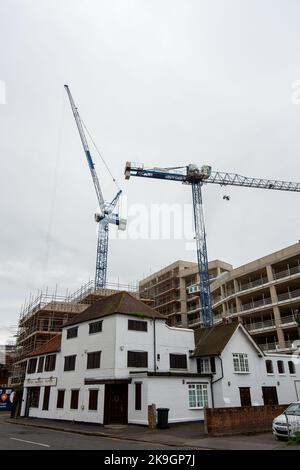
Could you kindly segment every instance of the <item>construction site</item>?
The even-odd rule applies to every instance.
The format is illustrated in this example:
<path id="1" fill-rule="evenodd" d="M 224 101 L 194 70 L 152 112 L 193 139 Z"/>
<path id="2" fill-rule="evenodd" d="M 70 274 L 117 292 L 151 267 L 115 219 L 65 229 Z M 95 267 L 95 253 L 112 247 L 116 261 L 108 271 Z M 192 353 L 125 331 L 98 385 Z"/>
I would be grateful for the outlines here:
<path id="1" fill-rule="evenodd" d="M 248 177 L 237 174 L 215 171 L 208 165 L 197 166 L 193 164 L 168 168 L 147 168 L 142 164 L 126 162 L 125 169 L 125 179 L 129 180 L 131 176 L 185 184 L 191 188 L 192 194 L 197 262 L 177 261 L 145 279 L 136 286 L 108 283 L 107 277 L 109 228 L 112 224 L 119 230 L 126 230 L 126 220 L 120 217 L 119 202 L 122 191 L 116 181 L 81 119 L 68 86 L 65 86 L 96 194 L 99 211 L 95 215 L 95 220 L 98 225 L 98 234 L 96 256 L 96 268 L 94 281 L 90 281 L 74 293 L 63 296 L 45 291 L 41 292 L 22 307 L 19 320 L 14 364 L 11 379 L 11 384 L 21 384 L 24 378 L 27 356 L 38 347 L 52 338 L 61 331 L 63 325 L 101 298 L 120 291 L 126 291 L 153 307 L 167 318 L 169 325 L 186 328 L 208 328 L 221 321 L 229 321 L 232 315 L 228 311 L 246 324 L 254 334 L 254 329 L 248 315 L 244 315 L 245 308 L 237 282 L 245 284 L 245 278 L 250 286 L 259 278 L 256 290 L 245 297 L 246 304 L 255 315 L 255 323 L 260 322 L 271 330 L 267 335 L 257 335 L 259 342 L 266 342 L 265 350 L 270 350 L 269 343 L 278 343 L 283 350 L 291 353 L 290 342 L 300 336 L 293 320 L 292 329 L 284 332 L 280 322 L 279 307 L 275 305 L 272 312 L 268 310 L 269 316 L 265 316 L 266 309 L 260 314 L 259 307 L 280 302 L 281 295 L 296 298 L 297 286 L 297 279 L 293 280 L 292 294 L 286 286 L 278 287 L 278 299 L 274 285 L 270 287 L 270 302 L 265 299 L 267 293 L 265 283 L 275 283 L 279 269 L 290 269 L 284 252 L 281 260 L 275 255 L 276 263 L 272 269 L 269 265 L 248 275 L 244 269 L 234 270 L 231 264 L 218 260 L 208 262 L 205 225 L 202 198 L 202 190 L 208 184 L 223 186 L 231 186 L 278 191 L 300 192 L 300 183 Z M 105 200 L 88 143 L 86 132 L 91 140 L 118 190 L 111 201 Z M 299 259 L 298 246 L 293 252 L 292 265 L 298 275 Z M 287 317 L 293 317 L 294 313 L 293 306 L 289 306 Z M 236 288 L 232 292 L 228 289 L 229 285 Z"/>
<path id="2" fill-rule="evenodd" d="M 51 339 L 61 331 L 63 325 L 77 315 L 85 310 L 98 300 L 102 298 L 124 290 L 131 293 L 135 297 L 140 298 L 139 293 L 135 286 L 120 284 L 108 284 L 107 288 L 96 288 L 94 281 L 90 281 L 75 292 L 66 296 L 60 296 L 55 293 L 51 294 L 47 291 L 38 293 L 38 295 L 29 301 L 22 309 L 20 313 L 15 351 L 14 364 L 12 368 L 12 375 L 10 379 L 10 384 L 22 384 L 25 376 L 27 356 L 37 348 Z M 153 305 L 154 301 L 149 299 L 142 299 L 146 304 Z"/>

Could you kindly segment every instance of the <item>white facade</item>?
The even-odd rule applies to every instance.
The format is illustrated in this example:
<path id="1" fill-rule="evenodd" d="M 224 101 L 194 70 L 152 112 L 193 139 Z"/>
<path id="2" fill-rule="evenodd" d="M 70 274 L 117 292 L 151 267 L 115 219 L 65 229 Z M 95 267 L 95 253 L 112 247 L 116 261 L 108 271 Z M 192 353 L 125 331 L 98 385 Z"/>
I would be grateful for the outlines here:
<path id="1" fill-rule="evenodd" d="M 67 339 L 67 327 L 62 330 L 61 350 L 57 354 L 55 371 L 26 374 L 24 385 L 25 389 L 21 414 L 35 417 L 81 421 L 103 424 L 105 420 L 105 396 L 109 385 L 113 386 L 127 379 L 128 385 L 128 422 L 148 425 L 148 405 L 154 404 L 158 407 L 166 407 L 170 409 L 169 422 L 203 420 L 203 407 L 189 408 L 189 383 L 205 383 L 208 389 L 208 405 L 211 406 L 209 387 L 210 377 L 203 377 L 197 374 L 196 360 L 189 357 L 194 349 L 194 330 L 178 328 L 172 328 L 166 325 L 165 320 L 144 318 L 117 314 L 102 318 L 102 332 L 89 335 L 89 324 L 95 321 L 79 323 L 77 337 Z M 148 352 L 148 367 L 127 367 L 127 351 Z M 38 408 L 30 406 L 26 411 L 28 388 L 41 386 Z M 87 354 L 101 350 L 100 368 L 87 370 Z M 170 354 L 186 355 L 186 368 L 170 368 Z M 128 330 L 129 319 L 147 322 L 147 331 Z M 64 371 L 65 356 L 76 355 L 75 371 Z M 97 410 L 89 411 L 89 398 L 90 390 L 98 390 Z M 79 390 L 78 409 L 70 409 L 71 390 Z M 44 386 L 51 385 L 48 410 L 43 410 Z M 57 408 L 57 398 L 58 390 L 65 390 L 64 408 Z M 140 384 L 141 389 L 140 400 L 142 409 L 136 409 L 136 384 Z M 158 374 L 168 373 L 173 375 L 164 376 L 158 375 L 152 376 L 146 375 L 154 371 Z M 51 378 L 51 383 L 44 383 L 45 378 Z M 84 384 L 87 379 L 90 384 Z"/>
<path id="2" fill-rule="evenodd" d="M 245 395 L 249 394 L 252 405 L 264 405 L 263 387 L 275 387 L 279 404 L 286 404 L 300 399 L 300 359 L 289 355 L 264 355 L 256 345 L 245 329 L 239 325 L 224 348 L 221 355 L 214 357 L 215 371 L 210 372 L 211 357 L 196 358 L 192 356 L 195 347 L 194 330 L 169 327 L 164 320 L 118 314 L 112 314 L 100 319 L 65 327 L 62 332 L 61 349 L 56 354 L 56 363 L 54 371 L 26 373 L 23 402 L 21 416 L 69 420 L 102 424 L 121 422 L 148 425 L 148 405 L 155 404 L 157 408 L 169 408 L 169 423 L 200 420 L 204 419 L 204 406 L 224 407 L 241 406 L 240 387 Z M 136 353 L 147 353 L 147 364 L 140 367 L 128 367 L 128 351 Z M 89 353 L 101 351 L 99 368 L 87 369 L 87 358 Z M 234 371 L 234 354 L 239 354 L 243 361 L 247 362 L 249 370 Z M 134 330 L 128 329 L 128 320 L 147 322 L 147 331 Z M 186 358 L 186 367 L 177 365 L 171 369 L 170 354 Z M 75 370 L 64 371 L 65 357 L 76 355 Z M 89 334 L 89 324 L 102 320 L 102 332 Z M 37 391 L 36 387 L 40 387 L 38 403 L 29 402 L 29 389 Z M 72 390 L 78 390 L 78 402 L 75 409 L 71 409 L 71 398 Z M 90 409 L 91 390 L 97 390 L 96 409 Z M 78 326 L 77 337 L 67 339 L 67 330 Z M 58 407 L 58 393 L 64 389 L 63 407 Z M 197 372 L 200 361 L 207 359 L 203 374 Z M 266 360 L 273 360 L 273 373 L 267 373 Z M 49 404 L 44 402 L 45 387 L 50 387 Z M 278 373 L 277 361 L 283 361 L 284 373 Z M 293 361 L 295 370 L 291 372 L 288 364 Z"/>
<path id="3" fill-rule="evenodd" d="M 294 401 L 300 400 L 300 356 L 279 354 L 263 354 L 258 348 L 245 329 L 240 324 L 239 327 L 226 345 L 220 356 L 215 358 L 216 370 L 212 380 L 212 387 L 215 407 L 224 407 L 241 406 L 240 388 L 249 388 L 252 405 L 264 405 L 263 387 L 270 387 L 275 388 L 279 404 L 288 404 Z M 250 371 L 238 372 L 234 371 L 233 358 L 233 354 L 246 354 Z M 266 361 L 272 361 L 273 369 L 273 373 L 268 373 L 266 367 Z M 279 373 L 278 368 L 278 361 L 282 361 L 284 369 L 284 373 Z M 293 362 L 294 373 L 289 372 L 289 364 Z"/>

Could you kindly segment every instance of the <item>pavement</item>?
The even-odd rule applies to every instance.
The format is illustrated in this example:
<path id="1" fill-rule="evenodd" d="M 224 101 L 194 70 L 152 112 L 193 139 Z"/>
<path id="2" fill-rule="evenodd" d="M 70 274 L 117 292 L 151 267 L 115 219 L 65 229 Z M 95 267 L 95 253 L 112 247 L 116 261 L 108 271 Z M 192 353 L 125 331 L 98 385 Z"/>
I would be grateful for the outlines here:
<path id="1" fill-rule="evenodd" d="M 271 432 L 248 435 L 240 435 L 216 437 L 208 437 L 204 434 L 203 423 L 184 423 L 171 425 L 169 429 L 161 430 L 157 429 L 151 430 L 148 427 L 132 425 L 125 426 L 119 425 L 103 426 L 95 424 L 89 424 L 75 423 L 68 421 L 60 421 L 44 419 L 28 418 L 24 418 L 10 419 L 7 415 L 3 422 L 11 426 L 34 428 L 39 432 L 42 429 L 68 433 L 69 435 L 74 434 L 96 438 L 117 440 L 118 444 L 127 445 L 131 448 L 155 449 L 166 448 L 210 450 L 298 450 L 300 446 L 287 446 L 285 442 L 280 442 L 275 439 Z"/>

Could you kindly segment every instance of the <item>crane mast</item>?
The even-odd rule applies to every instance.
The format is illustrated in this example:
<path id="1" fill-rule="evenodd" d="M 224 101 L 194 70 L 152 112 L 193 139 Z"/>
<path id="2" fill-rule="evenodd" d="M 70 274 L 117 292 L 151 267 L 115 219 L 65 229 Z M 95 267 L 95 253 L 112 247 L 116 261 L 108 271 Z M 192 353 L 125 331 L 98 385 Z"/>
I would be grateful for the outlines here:
<path id="1" fill-rule="evenodd" d="M 109 229 L 109 224 L 117 225 L 119 230 L 125 230 L 126 225 L 126 221 L 120 218 L 118 213 L 113 213 L 122 191 L 118 191 L 118 192 L 111 202 L 105 202 L 103 196 L 100 184 L 85 134 L 82 122 L 68 85 L 64 85 L 65 89 L 67 93 L 78 130 L 92 178 L 98 201 L 100 212 L 95 215 L 95 221 L 99 223 L 96 260 L 95 284 L 95 288 L 103 288 L 106 286 L 107 270 L 108 249 Z"/>
<path id="2" fill-rule="evenodd" d="M 213 325 L 213 316 L 210 286 L 210 277 L 209 273 L 204 214 L 202 196 L 202 187 L 206 184 L 217 184 L 223 186 L 235 186 L 283 191 L 300 192 L 300 183 L 285 181 L 266 179 L 245 177 L 235 173 L 217 172 L 213 172 L 211 167 L 205 164 L 201 167 L 191 164 L 182 167 L 162 168 L 157 167 L 151 168 L 145 168 L 143 164 L 127 162 L 125 168 L 125 179 L 129 179 L 132 176 L 150 178 L 180 182 L 184 184 L 189 184 L 192 188 L 193 208 L 195 232 L 200 289 L 200 297 L 201 319 L 204 327 L 209 327 Z"/>

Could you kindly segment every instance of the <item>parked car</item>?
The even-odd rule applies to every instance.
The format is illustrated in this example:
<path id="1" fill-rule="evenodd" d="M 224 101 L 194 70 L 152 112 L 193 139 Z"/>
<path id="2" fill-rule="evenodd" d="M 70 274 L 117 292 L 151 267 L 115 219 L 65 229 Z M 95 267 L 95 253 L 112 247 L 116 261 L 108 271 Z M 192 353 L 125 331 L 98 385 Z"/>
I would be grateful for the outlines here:
<path id="1" fill-rule="evenodd" d="M 278 440 L 286 440 L 289 438 L 294 436 L 296 432 L 300 432 L 300 400 L 299 402 L 295 402 L 289 405 L 289 407 L 280 415 L 276 417 L 273 421 L 272 429 L 275 436 Z"/>

